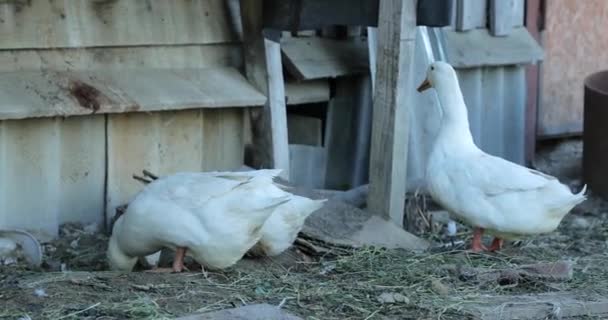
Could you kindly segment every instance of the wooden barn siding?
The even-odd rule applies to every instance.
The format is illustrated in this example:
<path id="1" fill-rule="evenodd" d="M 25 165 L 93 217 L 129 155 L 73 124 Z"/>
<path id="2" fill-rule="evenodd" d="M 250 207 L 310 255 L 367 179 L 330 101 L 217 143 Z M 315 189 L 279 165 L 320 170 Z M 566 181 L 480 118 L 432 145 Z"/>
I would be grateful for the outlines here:
<path id="1" fill-rule="evenodd" d="M 104 223 L 104 207 L 112 214 L 115 205 L 128 200 L 141 186 L 130 177 L 145 168 L 163 174 L 183 170 L 224 170 L 241 166 L 243 159 L 243 147 L 248 135 L 244 108 L 193 109 L 191 110 L 43 118 L 0 121 L 0 227 L 12 227 L 33 230 L 43 239 L 55 236 L 61 223 L 74 221 Z M 0 3 L 0 72 L 55 70 L 60 71 L 163 68 L 201 68 L 221 66 L 240 67 L 242 63 L 241 46 L 227 5 L 221 0 L 178 0 L 170 2 L 134 0 L 100 1 L 65 1 L 33 0 Z"/>

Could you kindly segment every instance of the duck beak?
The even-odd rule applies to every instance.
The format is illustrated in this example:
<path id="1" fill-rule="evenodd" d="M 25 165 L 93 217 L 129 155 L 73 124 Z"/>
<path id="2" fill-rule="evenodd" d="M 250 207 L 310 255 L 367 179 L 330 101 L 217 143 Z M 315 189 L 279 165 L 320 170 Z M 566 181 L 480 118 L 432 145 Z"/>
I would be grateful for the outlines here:
<path id="1" fill-rule="evenodd" d="M 417 89 L 418 92 L 422 92 L 432 87 L 432 86 L 428 80 L 426 78 L 419 86 Z"/>

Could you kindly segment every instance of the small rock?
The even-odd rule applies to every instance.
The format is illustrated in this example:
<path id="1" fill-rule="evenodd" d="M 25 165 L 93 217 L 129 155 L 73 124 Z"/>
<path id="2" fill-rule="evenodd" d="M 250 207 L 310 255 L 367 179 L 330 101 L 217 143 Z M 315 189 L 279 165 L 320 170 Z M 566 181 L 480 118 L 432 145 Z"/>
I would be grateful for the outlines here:
<path id="1" fill-rule="evenodd" d="M 45 291 L 45 290 L 41 288 L 38 288 L 34 290 L 34 295 L 38 297 L 46 297 L 48 296 Z"/>
<path id="2" fill-rule="evenodd" d="M 591 223 L 586 219 L 581 217 L 575 217 L 571 222 L 571 227 L 575 229 L 587 229 L 591 227 Z"/>
<path id="3" fill-rule="evenodd" d="M 438 294 L 443 295 L 448 295 L 449 293 L 449 288 L 439 280 L 437 279 L 433 279 L 431 282 L 431 286 L 433 291 L 434 291 Z"/>
<path id="4" fill-rule="evenodd" d="M 409 298 L 399 293 L 383 292 L 377 299 L 378 301 L 383 304 L 391 304 L 400 303 L 409 304 L 410 301 Z"/>

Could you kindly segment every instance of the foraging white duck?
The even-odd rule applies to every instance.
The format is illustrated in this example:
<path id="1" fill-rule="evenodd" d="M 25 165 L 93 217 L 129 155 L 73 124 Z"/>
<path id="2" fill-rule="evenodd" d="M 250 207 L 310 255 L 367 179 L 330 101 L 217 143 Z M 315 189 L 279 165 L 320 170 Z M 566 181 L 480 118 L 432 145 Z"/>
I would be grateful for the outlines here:
<path id="1" fill-rule="evenodd" d="M 178 173 L 155 180 L 146 186 L 130 203 L 125 213 L 116 220 L 109 242 L 107 254 L 111 269 L 129 271 L 134 267 L 138 258 L 156 253 L 164 247 L 176 250 L 172 269 L 157 269 L 157 271 L 169 271 L 180 272 L 183 268 L 183 259 L 186 254 L 191 255 L 200 265 L 215 269 L 227 268 L 235 263 L 262 238 L 262 227 L 277 207 L 291 200 L 292 195 L 278 188 L 273 180 L 282 170 L 258 170 L 253 173 L 247 172 Z"/>
<path id="2" fill-rule="evenodd" d="M 289 201 L 276 207 L 270 218 L 264 224 L 262 228 L 262 236 L 260 240 L 249 252 L 252 256 L 268 256 L 270 257 L 279 255 L 290 247 L 296 239 L 304 224 L 306 219 L 314 212 L 322 207 L 326 199 L 318 200 L 314 200 L 304 197 L 293 195 Z"/>
<path id="3" fill-rule="evenodd" d="M 513 239 L 520 236 L 547 233 L 555 230 L 565 215 L 572 209 L 586 199 L 586 185 L 578 194 L 573 194 L 567 186 L 561 183 L 554 177 L 485 153 L 476 146 L 470 132 L 466 106 L 460 88 L 456 73 L 450 64 L 442 62 L 433 62 L 428 69 L 426 78 L 418 88 L 419 93 L 431 87 L 436 89 L 442 112 L 440 129 L 430 155 L 426 173 L 428 191 L 434 199 L 462 221 L 474 227 L 474 235 L 472 243 L 472 251 L 489 250 L 493 251 L 501 248 L 504 239 Z M 483 247 L 481 240 L 484 230 L 495 236 L 490 248 Z"/>

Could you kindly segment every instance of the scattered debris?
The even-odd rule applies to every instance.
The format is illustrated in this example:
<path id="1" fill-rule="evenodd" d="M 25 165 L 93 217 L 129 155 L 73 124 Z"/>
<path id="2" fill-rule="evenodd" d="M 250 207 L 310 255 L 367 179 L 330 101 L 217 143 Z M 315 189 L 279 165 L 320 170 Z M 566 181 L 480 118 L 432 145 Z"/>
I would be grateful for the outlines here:
<path id="1" fill-rule="evenodd" d="M 411 300 L 407 297 L 399 293 L 387 292 L 383 292 L 377 299 L 378 301 L 383 304 L 393 304 L 398 303 L 409 304 Z"/>
<path id="2" fill-rule="evenodd" d="M 86 225 L 85 224 L 83 231 L 88 235 L 92 235 L 98 232 L 99 232 L 99 224 L 97 223 L 91 223 Z"/>
<path id="3" fill-rule="evenodd" d="M 0 230 L 0 238 L 4 244 L 0 244 L 0 260 L 10 259 L 11 263 L 12 264 L 22 259 L 31 267 L 37 267 L 41 265 L 42 261 L 42 249 L 39 242 L 34 236 L 27 232 L 22 230 Z M 3 250 L 7 251 L 4 253 L 1 252 Z"/>
<path id="4" fill-rule="evenodd" d="M 448 295 L 449 293 L 449 288 L 438 279 L 432 279 L 431 282 L 431 286 L 433 291 L 438 294 L 444 296 Z"/>

